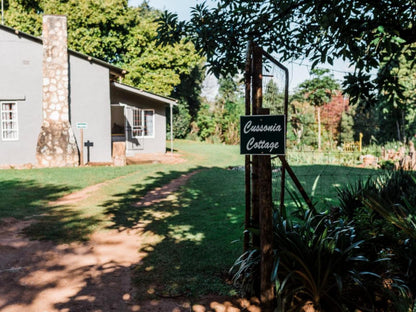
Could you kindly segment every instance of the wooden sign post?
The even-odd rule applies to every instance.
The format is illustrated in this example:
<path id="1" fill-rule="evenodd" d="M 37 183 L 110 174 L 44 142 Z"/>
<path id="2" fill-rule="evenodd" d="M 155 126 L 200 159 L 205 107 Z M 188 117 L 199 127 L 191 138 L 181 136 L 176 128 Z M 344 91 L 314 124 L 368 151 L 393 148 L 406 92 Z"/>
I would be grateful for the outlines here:
<path id="1" fill-rule="evenodd" d="M 260 299 L 263 312 L 272 312 L 274 309 L 274 288 L 271 279 L 273 264 L 273 252 L 272 248 L 273 234 L 273 230 L 272 217 L 273 213 L 271 163 L 270 153 L 266 154 L 257 154 L 253 155 L 252 170 L 252 216 L 260 230 L 260 237 L 252 240 L 254 244 L 260 243 L 261 260 L 260 269 Z M 252 115 L 268 115 L 270 112 L 262 107 L 262 69 L 263 65 L 262 58 L 263 56 L 261 47 L 253 46 L 252 86 Z M 246 130 L 253 135 L 254 131 L 253 127 L 250 131 Z"/>
<path id="2" fill-rule="evenodd" d="M 246 199 L 244 245 L 244 251 L 248 251 L 251 243 L 251 248 L 259 248 L 261 254 L 260 271 L 260 284 L 254 285 L 260 297 L 262 312 L 274 312 L 275 298 L 274 285 L 271 279 L 274 261 L 273 254 L 273 212 L 271 155 L 275 155 L 282 161 L 281 176 L 280 213 L 284 211 L 285 176 L 287 171 L 311 210 L 315 209 L 302 186 L 285 158 L 286 139 L 288 108 L 288 70 L 271 56 L 253 43 L 249 43 L 248 47 L 245 70 L 245 116 L 241 116 L 240 135 L 240 151 L 245 157 L 245 183 Z M 285 79 L 284 102 L 284 115 L 270 115 L 269 109 L 262 107 L 262 101 L 263 57 L 274 66 L 284 72 Z M 258 234 L 253 232 L 250 234 L 249 228 L 259 229 Z"/>
<path id="3" fill-rule="evenodd" d="M 78 130 L 79 128 L 80 132 L 80 141 L 81 141 L 79 145 L 80 147 L 80 166 L 83 166 L 84 164 L 84 156 L 83 152 L 84 146 L 84 129 L 86 129 L 88 128 L 88 124 L 85 122 L 80 122 L 76 124 Z"/>

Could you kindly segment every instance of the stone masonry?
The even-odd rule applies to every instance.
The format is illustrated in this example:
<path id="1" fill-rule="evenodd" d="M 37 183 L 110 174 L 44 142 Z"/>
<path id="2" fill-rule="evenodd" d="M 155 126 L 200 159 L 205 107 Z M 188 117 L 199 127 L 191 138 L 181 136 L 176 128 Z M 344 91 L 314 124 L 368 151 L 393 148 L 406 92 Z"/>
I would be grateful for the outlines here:
<path id="1" fill-rule="evenodd" d="M 76 166 L 79 164 L 79 155 L 77 145 L 69 120 L 69 70 L 67 40 L 67 24 L 65 16 L 45 15 L 43 18 L 43 82 L 42 90 L 43 106 L 43 120 L 40 133 L 38 139 L 36 155 L 39 167 L 53 167 Z"/>

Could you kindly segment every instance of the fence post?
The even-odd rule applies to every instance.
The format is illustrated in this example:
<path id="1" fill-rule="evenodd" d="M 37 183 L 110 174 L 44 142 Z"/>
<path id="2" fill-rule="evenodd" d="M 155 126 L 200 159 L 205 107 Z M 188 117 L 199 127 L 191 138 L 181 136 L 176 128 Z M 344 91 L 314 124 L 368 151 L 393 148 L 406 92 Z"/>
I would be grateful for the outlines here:
<path id="1" fill-rule="evenodd" d="M 252 206 L 251 201 L 252 192 L 251 194 L 251 155 L 245 155 L 245 222 L 244 229 L 245 227 L 244 235 L 243 248 L 244 252 L 249 251 L 250 240 L 250 236 L 249 229 L 252 225 L 251 216 L 252 218 L 251 210 Z M 245 114 L 250 116 L 251 112 L 251 98 L 250 94 L 251 90 L 252 61 L 251 54 L 252 43 L 249 41 L 247 49 L 247 55 L 245 73 Z"/>

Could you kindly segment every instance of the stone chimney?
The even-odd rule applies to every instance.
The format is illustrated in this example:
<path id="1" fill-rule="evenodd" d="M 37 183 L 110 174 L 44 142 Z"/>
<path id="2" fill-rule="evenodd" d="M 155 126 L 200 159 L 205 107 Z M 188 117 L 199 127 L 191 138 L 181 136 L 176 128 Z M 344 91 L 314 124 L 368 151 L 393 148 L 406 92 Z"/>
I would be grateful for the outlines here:
<path id="1" fill-rule="evenodd" d="M 45 15 L 43 18 L 43 60 L 42 64 L 43 72 L 42 101 L 43 99 L 43 120 L 40 133 L 38 139 L 36 155 L 39 167 L 53 167 L 76 166 L 79 164 L 79 156 L 75 138 L 69 120 L 69 68 L 67 41 L 67 22 L 65 16 Z"/>

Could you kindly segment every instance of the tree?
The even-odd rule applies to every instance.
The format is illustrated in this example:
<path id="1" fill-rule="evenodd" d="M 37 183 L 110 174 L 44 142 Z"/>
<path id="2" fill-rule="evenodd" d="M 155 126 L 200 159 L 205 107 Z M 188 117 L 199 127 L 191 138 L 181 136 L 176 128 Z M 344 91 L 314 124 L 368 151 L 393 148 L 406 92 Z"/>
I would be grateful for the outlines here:
<path id="1" fill-rule="evenodd" d="M 387 58 L 382 67 L 382 71 L 390 71 L 392 81 L 385 81 L 385 84 L 398 85 L 394 90 L 381 89 L 379 94 L 372 105 L 367 105 L 365 101 L 358 107 L 354 118 L 356 131 L 357 133 L 362 132 L 365 140 L 370 139 L 379 143 L 383 143 L 395 140 L 405 142 L 414 136 L 416 123 L 416 82 L 416 67 L 413 66 L 411 61 L 408 61 L 405 56 L 401 56 L 395 66 L 391 66 Z"/>
<path id="2" fill-rule="evenodd" d="M 271 79 L 266 85 L 266 87 L 263 96 L 263 107 L 268 108 L 270 108 L 270 114 L 284 114 L 284 93 L 280 91 L 276 82 Z"/>
<path id="3" fill-rule="evenodd" d="M 160 12 L 143 5 L 140 7 L 131 9 L 134 13 L 135 19 L 134 26 L 130 28 L 130 33 L 126 41 L 125 46 L 126 52 L 123 56 L 122 61 L 129 70 L 125 82 L 154 93 L 166 96 L 171 96 L 175 87 L 179 85 L 184 78 L 193 75 L 198 79 L 201 74 L 195 75 L 194 70 L 202 70 L 201 64 L 205 61 L 196 51 L 192 43 L 184 40 L 173 44 L 162 47 L 156 45 L 157 27 L 155 20 L 160 14 Z"/>
<path id="4" fill-rule="evenodd" d="M 383 66 L 383 70 L 390 71 L 392 76 L 393 81 L 387 82 L 385 83 L 397 83 L 398 87 L 393 92 L 382 88 L 378 100 L 383 119 L 388 119 L 393 124 L 390 138 L 395 138 L 396 140 L 406 142 L 407 138 L 415 134 L 414 125 L 416 121 L 416 67 L 403 56 L 401 56 L 398 61 L 397 66 L 391 66 L 388 58 Z"/>
<path id="5" fill-rule="evenodd" d="M 352 114 L 348 111 L 344 111 L 342 114 L 340 126 L 340 130 L 339 134 L 340 138 L 339 139 L 341 143 L 349 142 L 353 142 L 354 140 L 354 132 L 353 130 L 354 122 Z"/>
<path id="6" fill-rule="evenodd" d="M 239 129 L 240 117 L 244 111 L 243 88 L 242 80 L 237 77 L 225 76 L 227 77 L 220 77 L 219 82 L 219 95 L 216 100 L 214 106 L 214 117 L 216 121 L 216 132 L 223 142 L 230 144 L 239 144 Z"/>
<path id="7" fill-rule="evenodd" d="M 239 119 L 244 111 L 244 105 L 242 85 L 238 78 L 229 76 L 219 78 L 219 94 L 215 100 L 215 102 L 210 105 L 206 103 L 198 113 L 196 124 L 197 126 L 198 136 L 203 140 L 208 140 L 230 144 L 239 144 Z"/>
<path id="8" fill-rule="evenodd" d="M 330 102 L 335 90 L 339 89 L 338 83 L 333 79 L 332 75 L 326 75 L 330 70 L 322 69 L 315 69 L 311 71 L 312 78 L 303 82 L 299 85 L 299 89 L 301 93 L 310 104 L 315 107 L 317 119 L 318 129 L 318 150 L 321 151 L 321 107 L 325 104 Z"/>
<path id="9" fill-rule="evenodd" d="M 128 7 L 128 0 L 18 0 L 14 1 L 6 0 L 5 20 L 7 25 L 36 36 L 40 36 L 42 27 L 42 14 L 59 14 L 66 15 L 68 19 L 68 48 L 81 52 L 127 69 L 128 73 L 123 81 L 136 87 L 165 96 L 171 95 L 175 87 L 179 85 L 184 78 L 190 76 L 192 71 L 205 60 L 196 51 L 192 43 L 183 41 L 163 47 L 156 46 L 157 24 L 155 20 L 160 16 L 161 12 L 151 8 L 146 2 L 136 8 Z"/>
<path id="10" fill-rule="evenodd" d="M 305 100 L 298 90 L 290 97 L 289 106 L 289 111 L 288 130 L 287 132 L 288 136 L 288 140 L 293 140 L 297 147 L 309 146 L 313 146 L 316 142 L 316 132 L 314 128 L 315 124 L 314 110 L 312 106 L 305 102 Z"/>
<path id="11" fill-rule="evenodd" d="M 202 82 L 204 78 L 204 73 L 201 63 L 200 67 L 194 67 L 194 68 L 189 75 L 182 74 L 180 78 L 181 82 L 178 86 L 175 87 L 171 96 L 178 100 L 178 105 L 174 107 L 173 124 L 175 138 L 184 138 L 189 134 L 192 123 L 196 121 L 198 112 L 200 111 L 201 105 L 201 97 L 200 99 Z M 170 125 L 168 125 L 168 129 L 170 132 Z"/>
<path id="12" fill-rule="evenodd" d="M 398 59 L 402 56 L 414 63 L 416 58 L 416 35 L 414 18 L 416 10 L 416 2 L 407 0 L 326 0 L 312 1 L 302 0 L 298 1 L 288 0 L 271 1 L 263 0 L 254 1 L 242 0 L 218 0 L 216 7 L 210 8 L 206 4 L 198 5 L 192 10 L 189 22 L 179 22 L 176 15 L 165 12 L 159 20 L 159 39 L 165 43 L 179 41 L 185 35 L 191 37 L 197 48 L 205 53 L 212 71 L 217 75 L 227 73 L 234 74 L 244 69 L 244 55 L 248 41 L 253 41 L 269 52 L 279 53 L 282 61 L 291 59 L 306 58 L 312 61 L 314 66 L 320 63 L 332 63 L 337 58 L 349 61 L 355 68 L 355 72 L 348 76 L 347 83 L 353 101 L 359 100 L 369 102 L 373 101 L 380 90 L 394 91 L 397 87 L 390 70 L 382 70 L 382 63 L 388 58 L 389 67 L 396 68 Z M 373 78 L 370 74 L 374 70 L 379 71 L 379 78 Z"/>
<path id="13" fill-rule="evenodd" d="M 339 131 L 343 113 L 348 110 L 349 105 L 349 101 L 348 97 L 341 93 L 343 92 L 337 90 L 332 96 L 330 102 L 324 105 L 321 110 L 321 120 L 323 125 L 327 131 L 329 135 L 330 141 L 335 140 L 339 141 Z"/>
<path id="14" fill-rule="evenodd" d="M 75 50 L 114 64 L 121 63 L 121 58 L 126 52 L 125 43 L 131 27 L 133 27 L 135 20 L 133 12 L 127 7 L 127 0 L 86 0 L 82 1 L 74 0 L 51 0 L 9 1 L 10 5 L 6 11 L 5 18 L 6 24 L 10 26 L 37 36 L 41 36 L 42 22 L 42 14 L 57 14 L 66 15 L 68 19 L 68 46 Z"/>

